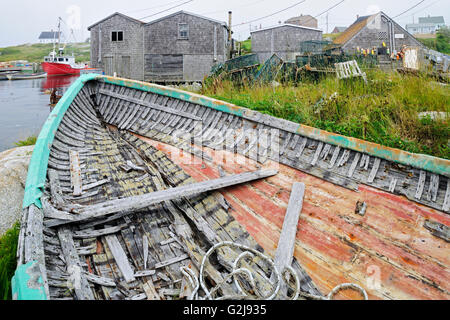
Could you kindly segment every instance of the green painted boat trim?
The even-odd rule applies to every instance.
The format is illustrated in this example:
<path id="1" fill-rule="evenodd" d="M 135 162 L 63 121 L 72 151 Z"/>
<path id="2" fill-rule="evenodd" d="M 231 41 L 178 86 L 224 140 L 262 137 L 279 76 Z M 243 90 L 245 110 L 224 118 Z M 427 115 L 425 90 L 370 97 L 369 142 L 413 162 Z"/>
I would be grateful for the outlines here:
<path id="1" fill-rule="evenodd" d="M 422 154 L 417 154 L 384 146 L 374 143 L 325 131 L 300 124 L 291 122 L 287 120 L 283 120 L 286 124 L 284 130 L 326 143 L 366 154 L 383 159 L 445 176 L 450 178 L 450 161 L 445 159 Z M 123 86 L 166 96 L 202 105 L 220 111 L 236 115 L 251 120 L 256 121 L 260 113 L 249 109 L 211 98 L 173 88 L 158 85 L 139 81 L 105 76 L 100 76 L 96 79 L 112 84 Z M 295 127 L 296 129 L 290 129 Z"/>
<path id="2" fill-rule="evenodd" d="M 50 114 L 43 126 L 37 139 L 29 165 L 28 170 L 24 196 L 23 203 L 23 208 L 26 208 L 33 204 L 42 209 L 40 198 L 43 194 L 42 190 L 45 184 L 50 148 L 59 125 L 66 111 L 76 96 L 83 87 L 86 82 L 94 79 L 99 75 L 95 74 L 85 74 L 87 75 L 82 75 L 71 85 L 67 91 L 59 101 Z"/>
<path id="3" fill-rule="evenodd" d="M 38 262 L 36 261 L 31 261 L 25 264 L 18 266 L 13 277 L 11 281 L 12 291 L 12 296 L 14 300 L 47 300 L 47 298 L 41 273 Z"/>

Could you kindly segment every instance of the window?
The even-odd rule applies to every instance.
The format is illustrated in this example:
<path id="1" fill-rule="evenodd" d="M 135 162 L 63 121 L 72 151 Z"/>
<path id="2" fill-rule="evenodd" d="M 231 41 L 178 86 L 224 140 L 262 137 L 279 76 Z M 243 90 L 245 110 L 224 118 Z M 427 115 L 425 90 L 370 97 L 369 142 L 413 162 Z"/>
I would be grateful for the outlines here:
<path id="1" fill-rule="evenodd" d="M 187 23 L 179 23 L 178 26 L 178 35 L 179 39 L 188 39 L 189 33 L 189 28 Z"/>
<path id="2" fill-rule="evenodd" d="M 64 58 L 58 58 L 58 61 L 64 61 Z"/>
<path id="3" fill-rule="evenodd" d="M 123 41 L 123 31 L 113 31 L 112 33 L 111 40 L 114 41 Z"/>

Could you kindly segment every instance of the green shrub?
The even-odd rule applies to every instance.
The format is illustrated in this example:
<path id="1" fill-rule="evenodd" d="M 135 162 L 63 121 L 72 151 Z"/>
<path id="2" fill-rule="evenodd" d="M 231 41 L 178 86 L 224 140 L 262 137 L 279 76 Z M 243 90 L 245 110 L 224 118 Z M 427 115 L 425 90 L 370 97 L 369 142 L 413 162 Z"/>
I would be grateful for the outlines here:
<path id="1" fill-rule="evenodd" d="M 16 267 L 16 255 L 18 240 L 19 232 L 20 228 L 19 223 L 16 223 L 13 228 L 7 231 L 0 239 L 0 300 L 9 300 L 12 298 L 11 291 L 11 279 L 14 274 Z"/>

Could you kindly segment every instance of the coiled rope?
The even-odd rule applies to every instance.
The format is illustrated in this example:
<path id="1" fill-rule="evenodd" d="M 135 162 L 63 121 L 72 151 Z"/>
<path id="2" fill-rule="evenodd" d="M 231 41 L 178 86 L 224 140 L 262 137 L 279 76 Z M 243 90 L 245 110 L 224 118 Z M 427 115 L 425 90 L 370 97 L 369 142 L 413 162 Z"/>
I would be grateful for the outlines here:
<path id="1" fill-rule="evenodd" d="M 200 300 L 204 299 L 213 300 L 225 300 L 229 299 L 238 300 L 254 299 L 271 300 L 276 297 L 280 289 L 282 279 L 290 288 L 288 275 L 293 277 L 295 284 L 295 288 L 290 287 L 294 291 L 291 300 L 297 300 L 300 296 L 311 299 L 318 300 L 332 300 L 335 295 L 340 291 L 346 289 L 351 289 L 360 292 L 364 300 L 368 300 L 367 292 L 361 286 L 351 283 L 344 283 L 333 288 L 327 296 L 314 295 L 301 291 L 300 286 L 300 282 L 297 273 L 291 266 L 285 267 L 281 272 L 281 276 L 275 265 L 274 261 L 266 255 L 252 248 L 236 243 L 228 241 L 223 241 L 211 247 L 204 256 L 201 263 L 199 273 L 199 278 L 197 278 L 192 270 L 185 266 L 180 267 L 180 271 L 188 280 L 193 290 L 187 300 Z M 206 286 L 203 275 L 206 263 L 213 252 L 218 249 L 227 246 L 237 248 L 243 251 L 234 261 L 232 265 L 232 272 L 220 283 L 210 290 Z M 250 270 L 246 268 L 239 268 L 239 263 L 245 258 L 253 258 L 257 256 L 269 263 L 273 269 L 272 273 L 275 277 L 275 283 L 271 282 L 272 288 L 267 296 L 261 296 L 257 290 L 254 278 Z M 221 286 L 231 278 L 234 278 L 234 283 L 239 293 L 235 295 L 229 295 L 213 298 L 213 295 L 219 290 Z M 256 293 L 256 297 L 247 294 L 241 286 L 236 275 L 244 277 L 249 283 L 252 290 Z M 200 286 L 205 293 L 205 297 L 199 297 L 198 293 Z"/>

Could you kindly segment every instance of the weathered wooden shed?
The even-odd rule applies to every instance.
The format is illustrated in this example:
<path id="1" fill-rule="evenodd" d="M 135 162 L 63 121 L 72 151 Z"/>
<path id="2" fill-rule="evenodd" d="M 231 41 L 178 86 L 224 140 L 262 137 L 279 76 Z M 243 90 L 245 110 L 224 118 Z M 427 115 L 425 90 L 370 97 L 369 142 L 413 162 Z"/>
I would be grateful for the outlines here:
<path id="1" fill-rule="evenodd" d="M 391 53 L 395 50 L 400 51 L 403 45 L 410 46 L 422 47 L 424 46 L 409 33 L 392 19 L 382 12 L 376 14 L 360 17 L 344 32 L 334 40 L 334 44 L 339 45 L 345 52 L 353 54 L 357 51 L 358 48 L 369 49 L 383 47 L 383 41 Z"/>
<path id="2" fill-rule="evenodd" d="M 251 35 L 252 43 L 252 52 L 258 54 L 260 62 L 264 62 L 275 53 L 281 58 L 285 60 L 295 60 L 295 56 L 300 54 L 300 43 L 309 40 L 322 40 L 322 31 L 318 29 L 301 26 L 290 24 L 282 24 L 268 28 L 252 31 Z"/>
<path id="3" fill-rule="evenodd" d="M 209 72 L 213 64 L 226 61 L 227 39 L 227 27 L 226 23 L 184 11 L 180 11 L 145 24 L 144 29 L 144 50 L 145 54 L 144 61 L 144 79 L 150 81 L 175 81 L 179 80 L 190 81 L 201 81 Z"/>
<path id="4" fill-rule="evenodd" d="M 114 73 L 122 77 L 138 80 L 143 80 L 143 29 L 144 23 L 140 21 L 117 12 L 109 16 L 88 27 L 90 32 L 91 44 L 91 67 L 98 68 L 102 68 L 107 75 L 114 75 Z"/>
<path id="5" fill-rule="evenodd" d="M 114 75 L 137 80 L 161 82 L 200 81 L 209 73 L 213 64 L 225 61 L 227 49 L 227 27 L 226 23 L 184 11 L 180 11 L 147 23 L 140 21 L 117 12 L 88 27 L 91 34 L 91 67 L 102 68 L 107 75 Z"/>

